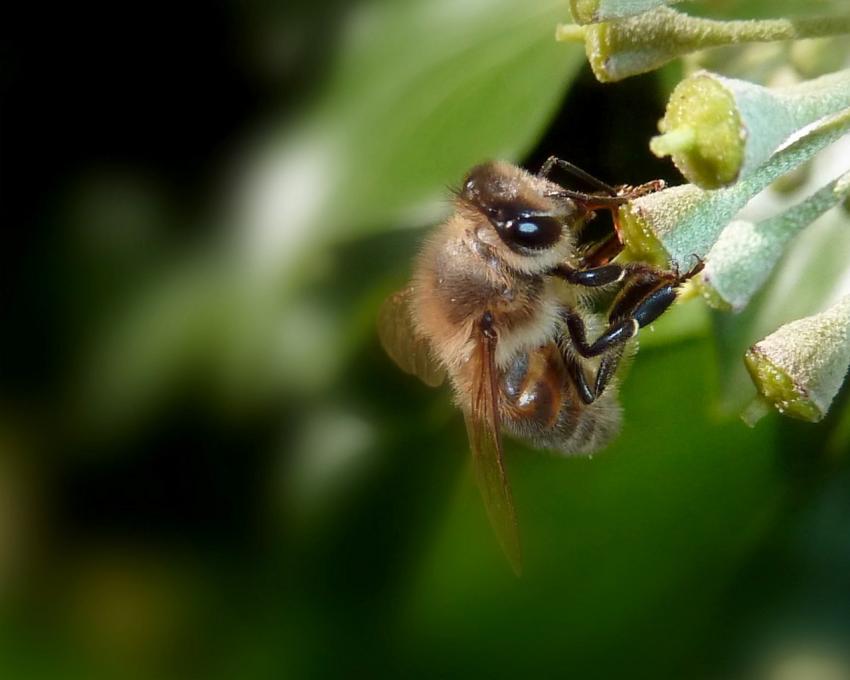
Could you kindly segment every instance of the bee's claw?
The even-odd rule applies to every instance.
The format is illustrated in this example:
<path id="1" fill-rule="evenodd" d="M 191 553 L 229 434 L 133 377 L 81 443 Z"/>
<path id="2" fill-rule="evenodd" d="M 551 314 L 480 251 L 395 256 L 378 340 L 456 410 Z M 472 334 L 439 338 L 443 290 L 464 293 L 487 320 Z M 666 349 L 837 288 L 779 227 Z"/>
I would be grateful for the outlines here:
<path id="1" fill-rule="evenodd" d="M 705 265 L 704 259 L 695 253 L 692 253 L 691 256 L 695 260 L 695 264 L 688 270 L 682 278 L 683 281 L 686 281 L 692 278 L 698 274 L 704 269 Z"/>

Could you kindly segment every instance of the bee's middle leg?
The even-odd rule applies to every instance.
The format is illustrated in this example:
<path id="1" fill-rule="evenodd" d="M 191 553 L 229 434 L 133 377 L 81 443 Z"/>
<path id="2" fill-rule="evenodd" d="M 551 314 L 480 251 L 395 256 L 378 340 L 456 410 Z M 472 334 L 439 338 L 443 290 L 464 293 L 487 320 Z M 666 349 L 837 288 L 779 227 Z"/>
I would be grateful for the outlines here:
<path id="1" fill-rule="evenodd" d="M 589 404 L 601 394 L 613 376 L 621 359 L 626 341 L 635 336 L 639 328 L 652 323 L 675 301 L 680 284 L 696 275 L 702 268 L 702 261 L 698 261 L 694 267 L 683 275 L 676 272 L 666 272 L 652 266 L 641 264 L 623 266 L 611 264 L 580 271 L 561 266 L 556 273 L 577 285 L 598 286 L 626 279 L 626 283 L 615 299 L 609 314 L 609 326 L 592 344 L 587 341 L 584 320 L 575 309 L 566 309 L 562 314 L 573 345 L 579 355 L 587 358 L 601 356 L 592 389 L 588 384 L 582 367 L 575 360 L 567 362 L 583 400 Z"/>

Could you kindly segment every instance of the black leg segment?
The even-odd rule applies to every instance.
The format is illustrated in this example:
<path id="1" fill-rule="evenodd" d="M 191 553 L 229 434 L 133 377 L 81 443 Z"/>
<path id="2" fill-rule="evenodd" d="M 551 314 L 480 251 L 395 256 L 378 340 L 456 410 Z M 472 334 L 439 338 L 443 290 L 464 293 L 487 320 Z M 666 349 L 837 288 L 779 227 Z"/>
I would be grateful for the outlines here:
<path id="1" fill-rule="evenodd" d="M 591 403 L 602 394 L 616 372 L 624 351 L 625 343 L 636 334 L 640 328 L 652 323 L 666 311 L 676 299 L 679 286 L 702 269 L 702 261 L 698 261 L 695 267 L 683 275 L 662 270 L 650 265 L 640 263 L 623 266 L 610 264 L 584 269 L 576 269 L 564 263 L 551 272 L 577 286 L 596 287 L 622 280 L 627 282 L 615 299 L 610 312 L 608 327 L 592 344 L 588 342 L 584 320 L 576 310 L 568 308 L 563 310 L 562 317 L 575 352 L 583 358 L 602 356 L 593 385 L 589 385 L 578 360 L 568 354 L 565 359 L 581 398 L 586 403 Z"/>
<path id="2" fill-rule="evenodd" d="M 595 394 L 597 397 L 602 394 L 616 372 L 624 351 L 625 345 L 621 344 L 614 347 L 602 357 L 596 376 L 595 387 Z"/>
<path id="3" fill-rule="evenodd" d="M 588 382 L 584 369 L 579 359 L 566 353 L 564 357 L 566 366 L 581 399 L 586 404 L 591 404 L 602 395 L 609 384 L 616 371 L 624 351 L 625 344 L 621 341 L 608 347 L 603 353 L 592 387 Z M 573 323 L 577 329 L 578 322 L 574 321 Z M 575 345 L 578 350 L 578 343 L 573 339 Z"/>
<path id="4" fill-rule="evenodd" d="M 593 357 L 598 356 L 608 350 L 613 346 L 624 343 L 635 335 L 638 329 L 638 323 L 631 319 L 625 319 L 613 323 L 591 344 L 587 343 L 585 325 L 583 320 L 579 314 L 573 310 L 565 310 L 564 316 L 569 334 L 578 353 L 584 357 Z"/>
<path id="5" fill-rule="evenodd" d="M 584 269 L 577 269 L 565 264 L 561 264 L 552 271 L 552 274 L 564 279 L 569 282 L 578 285 L 586 287 L 597 287 L 620 281 L 626 272 L 622 266 L 615 264 L 610 264 Z"/>
<path id="6" fill-rule="evenodd" d="M 666 284 L 650 292 L 635 308 L 632 313 L 632 318 L 637 321 L 641 328 L 653 322 L 665 311 L 669 308 L 676 299 L 677 293 L 675 286 L 672 284 Z"/>
<path id="7" fill-rule="evenodd" d="M 585 374 L 584 370 L 579 361 L 571 357 L 567 356 L 565 362 L 569 374 L 572 378 L 581 399 L 586 404 L 590 404 L 597 398 L 598 392 L 590 387 Z"/>

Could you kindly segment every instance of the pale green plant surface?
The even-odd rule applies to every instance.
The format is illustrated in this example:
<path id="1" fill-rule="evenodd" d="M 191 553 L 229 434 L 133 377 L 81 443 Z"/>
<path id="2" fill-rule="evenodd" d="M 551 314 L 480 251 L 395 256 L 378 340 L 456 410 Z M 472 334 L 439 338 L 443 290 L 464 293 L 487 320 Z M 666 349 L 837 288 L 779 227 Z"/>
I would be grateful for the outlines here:
<path id="1" fill-rule="evenodd" d="M 675 4 L 683 0 L 570 0 L 570 7 L 573 18 L 578 24 L 587 24 L 620 19 L 642 13 L 660 6 Z"/>
<path id="2" fill-rule="evenodd" d="M 777 153 L 754 173 L 725 189 L 710 191 L 691 185 L 683 185 L 660 191 L 634 200 L 620 209 L 626 246 L 643 238 L 649 238 L 648 254 L 660 247 L 666 252 L 664 258 L 680 267 L 686 267 L 688 258 L 694 255 L 701 258 L 706 256 L 732 218 L 754 197 L 783 175 L 811 159 L 820 151 L 850 131 L 850 108 L 819 125 L 800 138 Z"/>
<path id="3" fill-rule="evenodd" d="M 788 242 L 813 221 L 845 199 L 850 188 L 850 174 L 845 174 L 793 206 L 774 216 L 756 223 L 735 219 L 725 227 L 707 255 L 706 267 L 702 275 L 703 291 L 708 301 L 721 308 L 740 312 L 749 302 L 767 280 L 784 252 Z"/>

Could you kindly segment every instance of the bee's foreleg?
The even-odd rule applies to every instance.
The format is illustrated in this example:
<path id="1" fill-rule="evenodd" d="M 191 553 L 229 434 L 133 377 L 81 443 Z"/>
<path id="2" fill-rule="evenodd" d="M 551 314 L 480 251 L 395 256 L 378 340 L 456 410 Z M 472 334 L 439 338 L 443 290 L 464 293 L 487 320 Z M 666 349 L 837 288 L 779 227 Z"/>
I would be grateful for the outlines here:
<path id="1" fill-rule="evenodd" d="M 611 323 L 630 318 L 635 319 L 641 327 L 648 325 L 658 318 L 676 299 L 680 285 L 700 272 L 703 267 L 702 261 L 698 260 L 696 265 L 684 274 L 662 270 L 650 265 L 639 263 L 626 265 L 625 284 L 613 302 L 608 318 Z"/>
<path id="2" fill-rule="evenodd" d="M 582 269 L 578 269 L 562 263 L 552 270 L 551 274 L 563 279 L 572 284 L 587 287 L 598 287 L 621 281 L 628 271 L 622 266 L 617 264 L 610 264 Z"/>
<path id="3" fill-rule="evenodd" d="M 701 263 L 683 276 L 642 264 L 620 268 L 620 279 L 625 274 L 628 278 L 626 284 L 615 299 L 609 317 L 609 326 L 592 344 L 588 343 L 583 319 L 574 309 L 566 309 L 562 314 L 576 350 L 583 357 L 597 357 L 612 347 L 623 343 L 635 335 L 640 327 L 646 326 L 658 318 L 676 299 L 679 285 L 701 269 Z M 590 279 L 612 277 L 619 265 L 606 265 L 602 267 L 580 271 L 574 269 L 571 275 L 576 282 L 581 274 L 590 273 Z"/>
<path id="4" fill-rule="evenodd" d="M 579 313 L 569 308 L 561 312 L 574 347 L 580 355 L 587 358 L 596 357 L 604 353 L 614 346 L 623 344 L 637 333 L 639 326 L 636 320 L 626 318 L 610 323 L 607 329 L 592 343 L 587 342 L 585 323 Z"/>

